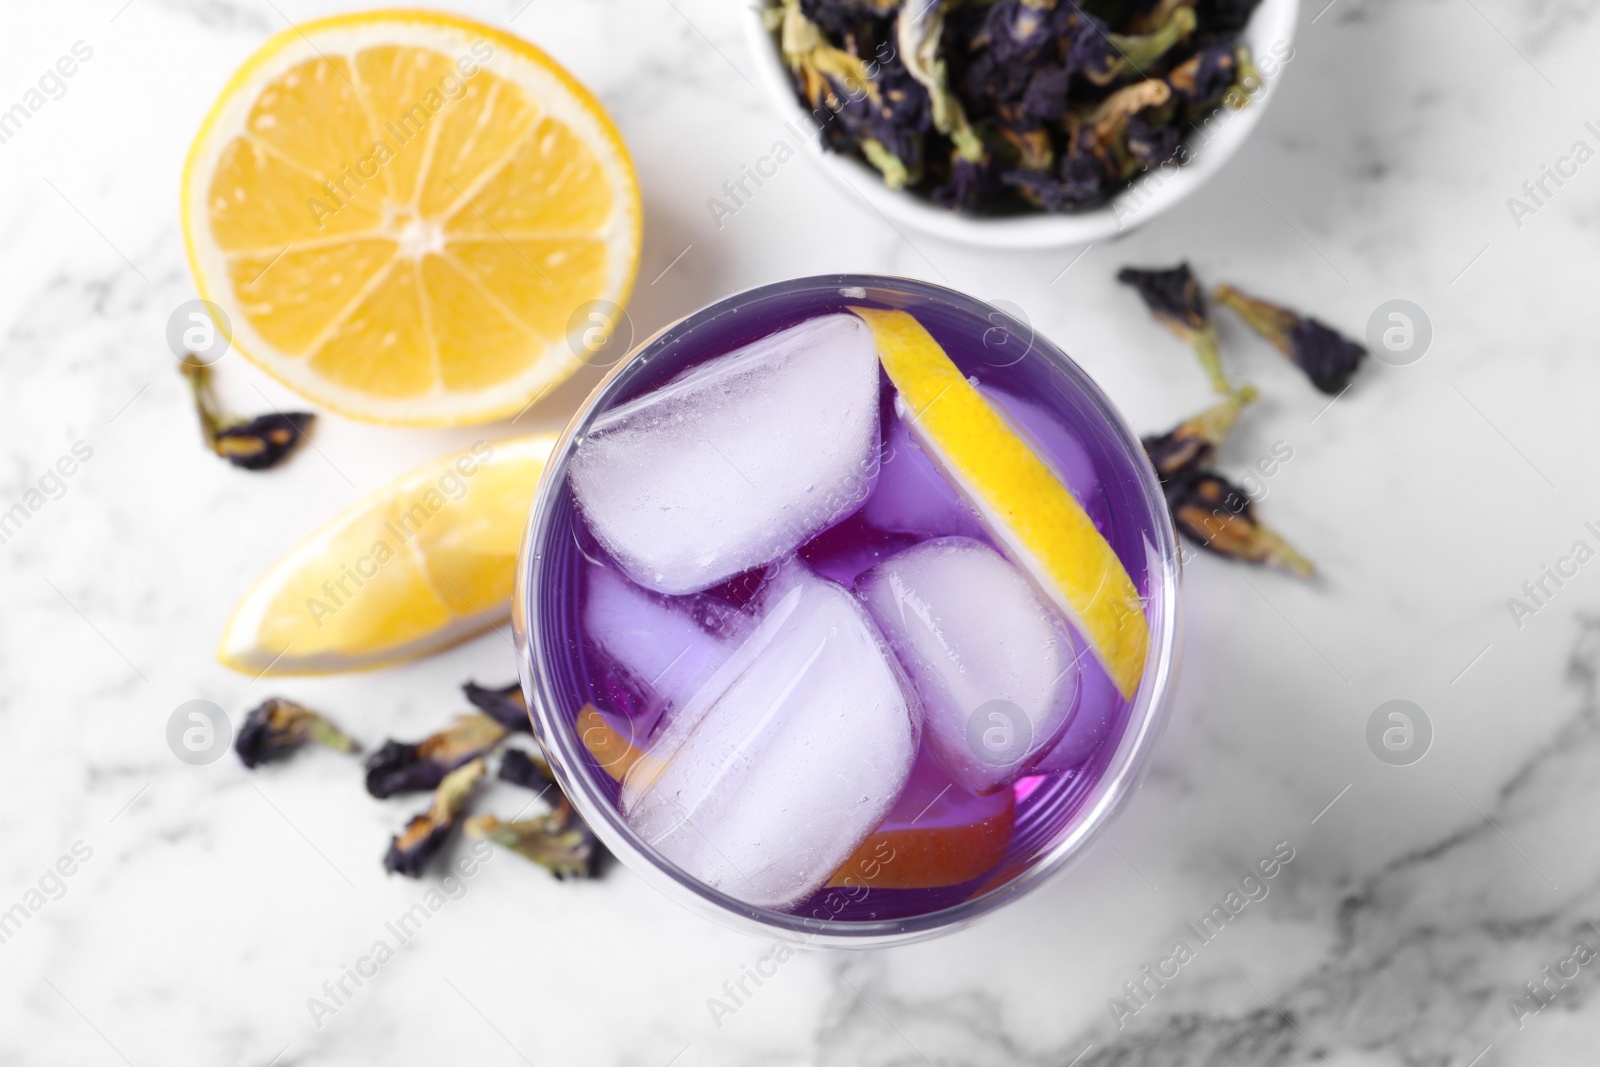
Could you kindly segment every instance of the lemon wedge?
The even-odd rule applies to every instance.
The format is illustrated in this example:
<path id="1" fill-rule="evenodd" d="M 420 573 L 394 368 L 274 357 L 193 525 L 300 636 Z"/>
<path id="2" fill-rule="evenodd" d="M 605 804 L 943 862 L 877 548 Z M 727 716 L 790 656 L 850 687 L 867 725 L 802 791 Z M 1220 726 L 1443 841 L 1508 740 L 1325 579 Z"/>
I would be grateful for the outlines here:
<path id="1" fill-rule="evenodd" d="M 223 664 L 250 675 L 317 674 L 376 667 L 435 652 L 492 627 L 508 616 L 521 535 L 541 473 L 553 447 L 554 435 L 542 434 L 475 446 L 424 465 L 346 509 L 272 565 L 238 603 L 221 638 L 218 655 Z"/>
<path id="2" fill-rule="evenodd" d="M 626 147 L 599 103 L 549 56 L 514 36 L 465 19 L 423 11 L 378 11 L 341 16 L 296 26 L 271 39 L 235 73 L 202 125 L 184 169 L 182 214 L 188 255 L 201 295 L 224 308 L 239 351 L 307 398 L 354 419 L 420 425 L 467 424 L 515 414 L 569 375 L 610 334 L 633 282 L 642 234 L 639 189 Z"/>
<path id="3" fill-rule="evenodd" d="M 1133 698 L 1143 673 L 1150 638 L 1140 596 L 1121 561 L 1055 471 L 961 373 L 938 343 L 912 315 L 901 311 L 852 308 L 872 329 L 883 367 L 898 391 L 908 429 L 975 508 L 988 531 L 1082 633 L 1124 698 Z"/>

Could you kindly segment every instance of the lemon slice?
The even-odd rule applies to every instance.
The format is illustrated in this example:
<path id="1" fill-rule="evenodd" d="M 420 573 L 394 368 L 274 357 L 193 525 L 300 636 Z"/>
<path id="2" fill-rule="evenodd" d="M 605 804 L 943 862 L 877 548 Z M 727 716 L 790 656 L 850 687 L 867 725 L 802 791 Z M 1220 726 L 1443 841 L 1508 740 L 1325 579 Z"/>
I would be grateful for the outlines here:
<path id="1" fill-rule="evenodd" d="M 508 616 L 521 534 L 540 476 L 554 444 L 554 435 L 543 434 L 486 444 L 435 460 L 349 507 L 271 566 L 238 603 L 221 639 L 217 656 L 228 667 L 253 675 L 316 674 L 375 667 L 435 652 L 491 627 Z"/>
<path id="2" fill-rule="evenodd" d="M 1148 626 L 1137 590 L 1116 554 L 1062 480 L 963 375 L 931 335 L 907 312 L 852 308 L 872 328 L 883 367 L 904 401 L 907 427 L 974 506 L 988 529 L 1085 637 L 1123 697 L 1131 699 L 1142 677 L 1148 646 Z"/>
<path id="3" fill-rule="evenodd" d="M 435 425 L 482 422 L 517 412 L 572 372 L 606 337 L 633 283 L 642 231 L 637 179 L 621 137 L 594 97 L 543 52 L 513 36 L 465 19 L 427 12 L 389 11 L 353 14 L 304 24 L 273 37 L 236 72 L 207 117 L 191 149 L 183 180 L 182 211 L 189 260 L 202 296 L 221 306 L 231 319 L 233 342 L 247 357 L 311 400 L 350 417 L 382 422 Z"/>

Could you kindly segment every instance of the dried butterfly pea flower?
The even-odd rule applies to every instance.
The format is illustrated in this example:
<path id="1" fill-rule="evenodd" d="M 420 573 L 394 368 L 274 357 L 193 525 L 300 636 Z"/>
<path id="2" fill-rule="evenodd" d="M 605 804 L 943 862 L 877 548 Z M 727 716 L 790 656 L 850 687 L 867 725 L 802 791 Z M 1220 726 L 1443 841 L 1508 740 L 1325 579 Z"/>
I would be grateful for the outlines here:
<path id="1" fill-rule="evenodd" d="M 497 775 L 499 779 L 543 794 L 556 784 L 548 764 L 542 757 L 532 756 L 520 749 L 508 747 L 503 754 Z"/>
<path id="2" fill-rule="evenodd" d="M 925 91 L 931 125 L 936 131 L 950 138 L 960 159 L 973 162 L 984 158 L 983 143 L 974 132 L 960 102 L 949 89 L 946 63 L 939 53 L 944 30 L 944 15 L 939 0 L 905 0 L 896 19 L 897 62 Z"/>
<path id="3" fill-rule="evenodd" d="M 1048 131 L 1042 128 L 1024 129 L 1001 128 L 998 133 L 1014 155 L 1016 166 L 1025 171 L 1047 172 L 1052 170 L 1055 162 L 1053 149 Z"/>
<path id="4" fill-rule="evenodd" d="M 486 773 L 484 760 L 476 759 L 452 771 L 440 781 L 429 810 L 413 818 L 401 832 L 393 837 L 384 859 L 385 870 L 418 879 L 429 862 L 445 844 L 464 811 L 472 793 Z"/>
<path id="5" fill-rule="evenodd" d="M 968 161 L 954 154 L 946 180 L 932 189 L 931 196 L 935 202 L 946 207 L 976 211 L 994 202 L 1003 192 L 1002 176 L 991 160 Z"/>
<path id="6" fill-rule="evenodd" d="M 874 138 L 861 138 L 855 144 L 868 162 L 882 174 L 885 184 L 889 189 L 896 190 L 904 188 L 908 182 L 912 180 L 912 175 L 904 161 L 881 142 Z"/>
<path id="7" fill-rule="evenodd" d="M 809 19 L 800 0 L 784 0 L 780 18 L 780 47 L 815 114 L 827 113 L 831 118 L 824 126 L 825 143 L 840 151 L 856 150 L 881 172 L 891 189 L 921 180 L 923 168 L 923 133 L 931 127 L 929 94 L 894 53 L 877 49 L 871 28 L 862 29 L 860 41 L 851 32 L 848 48 L 831 41 L 819 25 Z M 863 53 L 875 55 L 870 62 L 861 58 Z"/>
<path id="8" fill-rule="evenodd" d="M 250 470 L 268 469 L 282 460 L 304 436 L 316 416 L 307 413 L 271 413 L 219 429 L 212 446 L 216 453 L 238 467 Z"/>
<path id="9" fill-rule="evenodd" d="M 883 175 L 887 185 L 898 188 L 921 179 L 924 167 L 924 134 L 933 126 L 928 93 L 897 60 L 875 62 L 871 82 L 872 92 L 844 91 L 835 114 L 837 121 L 832 142 L 848 151 L 851 141 Z"/>
<path id="10" fill-rule="evenodd" d="M 214 453 L 240 469 L 263 470 L 273 467 L 287 457 L 308 434 L 315 420 L 314 414 L 299 412 L 267 414 L 248 419 L 231 418 L 222 415 L 211 385 L 211 368 L 192 359 L 180 360 L 180 368 L 191 388 L 205 444 Z"/>
<path id="11" fill-rule="evenodd" d="M 1153 169 L 1177 157 L 1181 139 L 1179 130 L 1167 122 L 1147 120 L 1142 113 L 1131 117 L 1128 121 L 1125 138 L 1126 148 L 1133 162 L 1142 170 Z"/>
<path id="12" fill-rule="evenodd" d="M 1021 115 L 1025 119 L 1041 122 L 1054 122 L 1066 111 L 1071 77 L 1070 69 L 1063 64 L 1041 67 L 1030 74 L 1021 98 Z"/>
<path id="13" fill-rule="evenodd" d="M 1302 577 L 1310 577 L 1314 572 L 1314 566 L 1255 516 L 1253 505 L 1244 491 L 1214 472 L 1191 471 L 1167 482 L 1165 489 L 1169 507 L 1180 532 L 1207 550 L 1235 559 L 1275 566 Z"/>
<path id="14" fill-rule="evenodd" d="M 1132 172 L 1127 144 L 1129 121 L 1146 109 L 1163 107 L 1171 99 L 1171 91 L 1166 83 L 1153 78 L 1116 90 L 1085 115 L 1074 121 L 1071 149 L 1073 155 L 1087 154 L 1097 158 L 1108 173 L 1124 177 Z"/>
<path id="15" fill-rule="evenodd" d="M 576 814 L 563 796 L 551 812 L 543 816 L 506 823 L 491 815 L 478 816 L 467 821 L 464 828 L 468 836 L 493 842 L 514 851 L 545 868 L 559 880 L 597 877 L 600 871 L 602 860 L 606 853 L 586 824 Z"/>
<path id="16" fill-rule="evenodd" d="M 1177 9 L 1182 8 L 1194 9 L 1196 0 L 1139 0 L 1131 4 L 1132 10 L 1124 12 L 1121 22 L 1108 17 L 1108 21 L 1118 25 L 1125 25 L 1129 32 L 1141 34 L 1149 32 L 1168 23 Z"/>
<path id="17" fill-rule="evenodd" d="M 1163 484 L 1201 468 L 1209 462 L 1231 432 L 1244 408 L 1258 399 L 1259 393 L 1253 385 L 1246 384 L 1225 399 L 1182 423 L 1164 435 L 1145 437 L 1141 442 Z"/>
<path id="18" fill-rule="evenodd" d="M 835 113 L 844 106 L 829 79 L 836 81 L 849 93 L 876 94 L 867 65 L 861 58 L 831 44 L 818 26 L 804 15 L 798 0 L 783 0 L 779 24 L 780 46 L 783 57 L 801 83 L 804 95 L 814 108 L 826 107 Z"/>
<path id="19" fill-rule="evenodd" d="M 1112 32 L 1098 19 L 1087 15 L 1079 22 L 1069 56 L 1069 63 L 1073 71 L 1097 86 L 1107 86 L 1119 80 L 1136 76 L 1142 78 L 1172 49 L 1197 29 L 1197 17 L 1190 7 L 1177 7 L 1161 27 L 1152 33 L 1134 35 Z"/>
<path id="20" fill-rule="evenodd" d="M 253 768 L 263 763 L 284 758 L 306 743 L 315 742 L 346 754 L 360 752 L 359 744 L 320 714 L 292 701 L 276 697 L 268 699 L 249 713 L 234 743 L 234 748 L 244 767 Z"/>
<path id="21" fill-rule="evenodd" d="M 1243 29 L 1261 0 L 1199 0 L 1197 7 L 1197 14 L 1202 25 L 1212 32 L 1233 33 Z"/>
<path id="22" fill-rule="evenodd" d="M 988 9 L 979 32 L 969 43 L 970 48 L 986 48 L 1000 62 L 1006 64 L 1033 64 L 1042 56 L 1052 51 L 1064 37 L 1074 31 L 1081 19 L 1079 11 L 1070 0 L 997 0 Z"/>
<path id="23" fill-rule="evenodd" d="M 1210 321 L 1204 295 L 1187 262 L 1163 271 L 1125 268 L 1118 273 L 1117 279 L 1137 291 L 1156 320 L 1193 348 L 1215 392 L 1227 395 L 1235 391 L 1223 372 L 1214 329 Z"/>
<path id="24" fill-rule="evenodd" d="M 1235 60 L 1238 70 L 1234 86 L 1224 93 L 1223 104 L 1234 110 L 1239 110 L 1249 105 L 1255 92 L 1265 83 L 1262 74 L 1253 59 L 1249 46 L 1239 42 L 1235 47 Z"/>
<path id="25" fill-rule="evenodd" d="M 472 713 L 457 717 L 448 727 L 415 744 L 389 740 L 369 758 L 366 764 L 366 788 L 373 797 L 382 798 L 404 792 L 422 791 L 440 785 L 447 775 L 463 765 L 486 756 L 508 735 L 506 729 L 488 715 Z"/>
<path id="26" fill-rule="evenodd" d="M 1103 202 L 1109 194 L 1110 177 L 1097 159 L 1089 156 L 1069 156 L 1063 159 L 1055 175 L 1024 170 L 1006 172 L 1000 177 L 1004 183 L 1014 188 L 1028 201 L 1051 211 L 1063 211 Z"/>
<path id="27" fill-rule="evenodd" d="M 1220 43 L 1206 45 L 1167 74 L 1166 81 L 1180 99 L 1193 112 L 1214 106 L 1237 82 L 1239 75 L 1238 52 L 1233 42 L 1228 40 Z"/>
<path id="28" fill-rule="evenodd" d="M 964 103 L 975 121 L 996 119 L 1002 127 L 1035 127 L 1043 125 L 1056 129 L 1071 103 L 1072 78 L 1068 55 L 1072 36 L 1083 15 L 1070 2 L 1001 0 L 976 19 L 958 20 L 962 7 L 950 12 L 951 24 L 960 28 L 945 36 Z M 981 136 L 993 148 L 995 131 L 984 127 Z"/>
<path id="29" fill-rule="evenodd" d="M 1216 286 L 1212 296 L 1216 302 L 1233 310 L 1256 332 L 1275 346 L 1308 376 L 1314 386 L 1324 394 L 1335 395 L 1344 391 L 1366 354 L 1364 346 L 1351 341 L 1326 324 L 1279 305 L 1252 297 L 1227 284 Z"/>
<path id="30" fill-rule="evenodd" d="M 833 37 L 841 37 L 864 22 L 892 17 L 901 0 L 801 0 L 800 6 L 805 16 Z"/>
<path id="31" fill-rule="evenodd" d="M 532 732 L 527 705 L 520 684 L 515 682 L 500 688 L 489 688 L 480 686 L 473 682 L 463 683 L 462 689 L 468 702 L 492 718 L 508 731 Z"/>

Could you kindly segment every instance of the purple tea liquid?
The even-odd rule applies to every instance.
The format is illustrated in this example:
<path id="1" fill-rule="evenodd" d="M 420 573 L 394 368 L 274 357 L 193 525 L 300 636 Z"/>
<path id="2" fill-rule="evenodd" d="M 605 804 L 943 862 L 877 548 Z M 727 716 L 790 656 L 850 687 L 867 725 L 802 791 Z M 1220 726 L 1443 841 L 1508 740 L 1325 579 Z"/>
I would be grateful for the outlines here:
<path id="1" fill-rule="evenodd" d="M 801 322 L 855 306 L 890 307 L 913 314 L 958 366 L 1064 480 L 1118 556 L 1145 602 L 1161 595 L 1154 521 L 1139 479 L 1144 456 L 1130 451 L 1106 407 L 1021 324 L 975 301 L 964 306 L 939 290 L 906 282 L 904 291 L 875 289 L 848 275 L 829 285 L 768 287 L 733 305 L 707 309 L 635 358 L 612 380 L 592 416 L 650 392 L 692 367 Z M 790 909 L 795 915 L 841 921 L 882 920 L 931 913 L 1001 887 L 1050 850 L 1072 826 L 1114 754 L 1128 723 L 1130 708 L 1092 654 L 1082 654 L 1076 705 L 1060 738 L 1001 796 L 978 797 L 955 784 L 923 739 L 910 778 L 883 830 L 921 830 L 916 838 L 895 837 L 909 866 L 965 872 L 962 857 L 933 855 L 942 845 L 940 831 L 977 823 L 995 826 L 997 806 L 1015 805 L 1008 843 L 984 836 L 984 869 L 956 884 L 922 888 L 888 888 L 874 883 L 875 869 L 850 870 Z M 570 485 L 553 493 L 535 609 L 552 692 L 565 698 L 556 712 L 569 727 L 589 703 L 644 749 L 657 726 L 658 705 L 614 665 L 584 628 L 585 572 L 607 556 L 575 508 Z M 857 510 L 803 544 L 797 553 L 815 572 L 846 587 L 876 563 L 926 539 L 960 533 L 999 549 L 968 506 L 910 438 L 895 408 L 895 389 L 880 369 L 881 462 L 876 485 Z M 736 610 L 749 606 L 766 572 L 759 567 L 697 595 Z M 598 791 L 616 806 L 622 787 L 590 756 L 587 769 Z M 951 848 L 974 837 L 950 834 Z M 1080 652 L 1086 640 L 1074 629 Z"/>

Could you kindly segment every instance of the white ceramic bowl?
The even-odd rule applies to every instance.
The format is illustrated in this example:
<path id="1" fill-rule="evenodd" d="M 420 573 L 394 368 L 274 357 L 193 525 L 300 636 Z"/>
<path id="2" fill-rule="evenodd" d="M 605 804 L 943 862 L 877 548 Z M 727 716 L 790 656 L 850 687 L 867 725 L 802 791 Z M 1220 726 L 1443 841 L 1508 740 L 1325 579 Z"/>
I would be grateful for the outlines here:
<path id="1" fill-rule="evenodd" d="M 1190 135 L 1191 160 L 1182 167 L 1165 168 L 1144 176 L 1102 208 L 1071 214 L 1040 213 L 1001 218 L 976 217 L 942 208 L 914 194 L 887 189 L 877 171 L 860 160 L 823 149 L 819 137 L 808 137 L 808 149 L 830 177 L 852 190 L 893 223 L 966 244 L 1003 249 L 1050 248 L 1088 244 L 1127 233 L 1173 207 L 1223 167 L 1255 127 L 1294 55 L 1293 42 L 1299 0 L 1262 0 L 1243 35 L 1263 73 L 1263 84 L 1243 110 L 1221 109 L 1205 132 Z M 759 3 L 751 3 L 745 17 L 747 43 L 764 90 L 792 129 L 810 131 L 816 127 L 800 102 L 773 35 L 763 25 Z"/>

